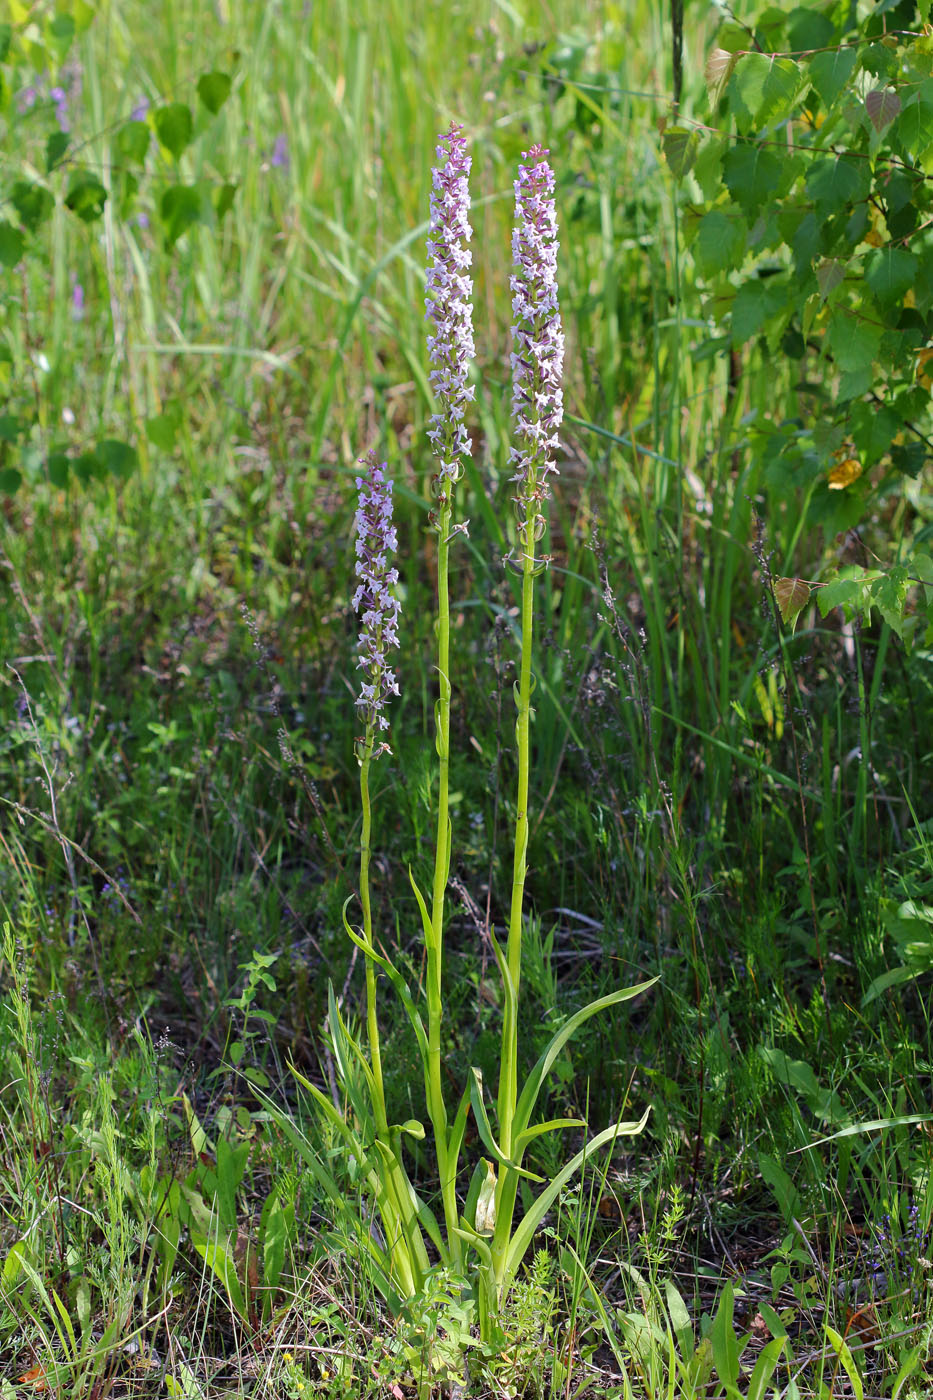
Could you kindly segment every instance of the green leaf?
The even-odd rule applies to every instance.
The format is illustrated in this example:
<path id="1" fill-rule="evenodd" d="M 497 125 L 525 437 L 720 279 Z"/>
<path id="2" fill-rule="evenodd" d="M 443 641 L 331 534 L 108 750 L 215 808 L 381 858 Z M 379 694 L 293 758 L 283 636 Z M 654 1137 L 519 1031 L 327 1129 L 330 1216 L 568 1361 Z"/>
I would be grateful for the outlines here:
<path id="1" fill-rule="evenodd" d="M 870 168 L 867 163 L 847 156 L 839 156 L 831 159 L 819 160 L 812 165 L 805 180 L 805 187 L 809 196 L 815 201 L 820 212 L 825 216 L 864 200 L 868 197 L 871 185 Z"/>
<path id="2" fill-rule="evenodd" d="M 96 452 L 90 451 L 79 455 L 72 464 L 72 470 L 79 480 L 85 483 L 93 479 L 100 479 L 105 472 Z"/>
<path id="3" fill-rule="evenodd" d="M 850 418 L 852 436 L 859 455 L 869 467 L 879 460 L 889 447 L 894 437 L 903 427 L 903 420 L 900 414 L 890 406 L 863 402 L 853 406 Z"/>
<path id="4" fill-rule="evenodd" d="M 202 218 L 202 203 L 200 190 L 197 186 L 175 185 L 166 190 L 160 205 L 160 216 L 163 224 L 166 248 L 171 249 L 183 235 Z"/>
<path id="5" fill-rule="evenodd" d="M 783 1050 L 767 1045 L 759 1045 L 758 1052 L 770 1069 L 777 1081 L 801 1094 L 810 1110 L 817 1116 L 833 1125 L 842 1124 L 848 1121 L 851 1116 L 835 1092 L 823 1088 L 810 1065 L 802 1061 L 791 1059 Z"/>
<path id="6" fill-rule="evenodd" d="M 147 438 L 157 447 L 168 454 L 175 449 L 178 426 L 178 414 L 166 412 L 147 419 L 145 425 Z"/>
<path id="7" fill-rule="evenodd" d="M 506 1282 L 512 1282 L 541 1221 L 566 1184 L 586 1161 L 591 1161 L 595 1152 L 608 1143 L 616 1141 L 618 1137 L 638 1135 L 642 1132 L 650 1114 L 650 1104 L 641 1119 L 636 1121 L 618 1123 L 605 1129 L 587 1142 L 584 1148 L 565 1165 L 526 1211 L 520 1223 L 513 1233 L 507 1252 Z"/>
<path id="8" fill-rule="evenodd" d="M 0 26 L 0 62 L 5 61 L 9 53 L 12 39 L 12 28 L 10 24 L 3 22 Z"/>
<path id="9" fill-rule="evenodd" d="M 665 159 L 674 176 L 679 179 L 684 177 L 694 164 L 699 144 L 697 132 L 684 127 L 675 126 L 666 128 L 662 136 L 662 148 Z"/>
<path id="10" fill-rule="evenodd" d="M 0 494 L 9 495 L 13 495 L 18 489 L 21 484 L 22 478 L 20 472 L 13 468 L 0 469 Z"/>
<path id="11" fill-rule="evenodd" d="M 15 266 L 22 258 L 25 246 L 23 236 L 15 226 L 4 220 L 0 220 L 0 264 L 10 267 Z"/>
<path id="12" fill-rule="evenodd" d="M 722 271 L 737 270 L 741 265 L 745 249 L 747 234 L 747 226 L 736 210 L 727 212 L 714 208 L 704 215 L 699 223 L 693 247 L 693 251 L 698 269 L 704 277 L 711 277 Z"/>
<path id="13" fill-rule="evenodd" d="M 69 186 L 65 199 L 65 206 L 85 223 L 91 223 L 101 217 L 108 196 L 105 188 L 95 176 L 83 174 L 74 178 Z"/>
<path id="14" fill-rule="evenodd" d="M 117 133 L 116 140 L 117 148 L 120 154 L 125 160 L 141 165 L 145 159 L 151 139 L 151 131 L 146 121 L 132 120 L 124 124 Z"/>
<path id="15" fill-rule="evenodd" d="M 216 115 L 227 100 L 231 92 L 232 82 L 230 75 L 216 70 L 202 75 L 197 84 L 197 90 L 200 100 L 212 115 Z"/>
<path id="16" fill-rule="evenodd" d="M 851 79 L 858 60 L 858 54 L 854 46 L 815 53 L 808 64 L 808 74 L 811 82 L 825 107 L 830 108 Z"/>
<path id="17" fill-rule="evenodd" d="M 909 583 L 908 569 L 902 565 L 897 565 L 890 568 L 885 576 L 872 584 L 870 590 L 872 600 L 888 623 L 895 631 L 899 631 L 903 621 Z"/>
<path id="18" fill-rule="evenodd" d="M 882 333 L 881 327 L 842 309 L 832 312 L 826 338 L 827 344 L 839 369 L 855 374 L 870 369 L 878 357 Z"/>
<path id="19" fill-rule="evenodd" d="M 0 418 L 0 441 L 13 444 L 22 434 L 25 427 L 24 421 L 21 417 L 11 414 L 2 414 Z"/>
<path id="20" fill-rule="evenodd" d="M 513 1123 L 513 1133 L 516 1137 L 527 1128 L 541 1087 L 554 1062 L 567 1042 L 581 1024 L 604 1009 L 632 998 L 650 989 L 659 979 L 655 977 L 645 982 L 617 990 L 582 1007 L 570 1017 L 555 1033 L 526 1079 L 516 1107 Z"/>
<path id="21" fill-rule="evenodd" d="M 809 51 L 827 48 L 832 44 L 836 34 L 835 25 L 827 16 L 809 7 L 801 6 L 791 11 L 787 18 L 789 48 L 794 52 Z"/>
<path id="22" fill-rule="evenodd" d="M 722 1293 L 710 1333 L 713 1361 L 720 1380 L 728 1387 L 735 1387 L 739 1376 L 741 1351 L 733 1325 L 734 1307 L 734 1294 L 731 1280 L 727 1280 Z"/>
<path id="23" fill-rule="evenodd" d="M 928 100 L 918 97 L 905 105 L 891 128 L 891 139 L 899 144 L 907 155 L 919 157 L 933 144 L 933 104 Z"/>
<path id="24" fill-rule="evenodd" d="M 732 342 L 737 346 L 753 338 L 771 318 L 779 314 L 787 307 L 788 290 L 773 278 L 764 279 L 752 278 L 742 284 L 735 297 L 732 309 Z"/>
<path id="25" fill-rule="evenodd" d="M 186 104 L 175 102 L 158 109 L 154 112 L 154 122 L 157 136 L 160 143 L 177 161 L 192 139 L 193 131 L 193 121 L 190 109 Z"/>
<path id="26" fill-rule="evenodd" d="M 47 173 L 51 172 L 63 159 L 67 151 L 70 139 L 69 134 L 63 131 L 58 130 L 51 132 L 47 139 L 45 160 Z"/>
<path id="27" fill-rule="evenodd" d="M 214 190 L 213 201 L 217 220 L 222 220 L 231 207 L 238 188 L 236 184 L 227 182 L 221 185 Z"/>
<path id="28" fill-rule="evenodd" d="M 50 216 L 54 206 L 54 201 L 50 191 L 43 186 L 28 181 L 20 180 L 13 184 L 9 197 L 20 218 L 21 222 L 28 231 L 33 232 Z"/>
<path id="29" fill-rule="evenodd" d="M 134 448 L 125 442 L 114 439 L 105 439 L 97 445 L 97 457 L 104 470 L 121 479 L 128 479 L 138 467 L 138 457 Z"/>
<path id="30" fill-rule="evenodd" d="M 48 474 L 50 483 L 57 488 L 62 489 L 67 486 L 69 466 L 68 456 L 64 453 L 59 452 L 50 454 L 48 461 Z"/>
<path id="31" fill-rule="evenodd" d="M 738 60 L 729 85 L 740 130 L 764 129 L 785 119 L 791 110 L 799 83 L 799 69 L 797 63 L 787 58 L 775 58 L 763 53 L 745 53 Z"/>
<path id="32" fill-rule="evenodd" d="M 919 261 L 916 255 L 904 248 L 886 247 L 872 251 L 866 263 L 865 280 L 875 297 L 883 305 L 901 301 L 907 291 L 913 284 L 918 273 Z"/>
<path id="33" fill-rule="evenodd" d="M 764 205 L 785 192 L 794 172 L 788 158 L 779 156 L 772 150 L 749 145 L 740 145 L 732 147 L 724 156 L 722 162 L 723 178 L 730 194 L 751 218 L 756 218 Z"/>

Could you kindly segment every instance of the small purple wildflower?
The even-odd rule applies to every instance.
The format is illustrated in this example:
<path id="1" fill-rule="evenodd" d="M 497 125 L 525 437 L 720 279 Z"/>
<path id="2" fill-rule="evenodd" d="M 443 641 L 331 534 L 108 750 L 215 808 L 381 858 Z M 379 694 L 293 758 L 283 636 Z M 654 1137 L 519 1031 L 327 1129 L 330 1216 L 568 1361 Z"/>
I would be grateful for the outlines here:
<path id="1" fill-rule="evenodd" d="M 72 319 L 76 321 L 82 320 L 84 316 L 85 306 L 85 296 L 83 287 L 81 283 L 75 279 L 72 285 L 71 308 Z"/>
<path id="2" fill-rule="evenodd" d="M 427 433 L 439 462 L 439 471 L 434 480 L 435 492 L 443 507 L 447 502 L 446 482 L 453 486 L 462 474 L 461 459 L 470 455 L 471 445 L 464 421 L 466 404 L 474 398 L 474 388 L 467 384 L 467 364 L 474 354 L 472 315 L 472 279 L 468 274 L 473 255 L 467 246 L 473 233 L 469 222 L 469 177 L 471 166 L 460 124 L 452 123 L 447 133 L 439 138 L 436 153 L 438 164 L 433 170 L 427 250 L 430 261 L 426 281 L 426 319 L 432 323 L 434 331 L 427 336 L 431 383 L 441 409 L 432 418 Z"/>
<path id="3" fill-rule="evenodd" d="M 356 478 L 359 501 L 355 522 L 357 562 L 355 568 L 358 585 L 352 599 L 352 607 L 361 614 L 362 628 L 360 636 L 358 668 L 367 674 L 356 702 L 368 731 L 374 725 L 385 731 L 389 723 L 383 713 L 386 697 L 400 694 L 393 670 L 388 665 L 386 648 L 399 646 L 397 631 L 399 604 L 391 589 L 398 582 L 398 570 L 388 565 L 389 554 L 397 548 L 397 536 L 392 520 L 392 482 L 386 476 L 386 463 L 377 464 L 375 452 L 371 451 L 360 461 L 367 466 L 367 476 Z"/>
<path id="4" fill-rule="evenodd" d="M 130 115 L 130 120 L 142 122 L 146 120 L 150 105 L 149 100 L 146 96 L 142 96 L 134 107 Z"/>
<path id="5" fill-rule="evenodd" d="M 63 87 L 58 86 L 51 88 L 49 95 L 56 108 L 56 116 L 60 130 L 67 133 L 70 129 L 68 114 L 68 94 Z"/>
<path id="6" fill-rule="evenodd" d="M 270 158 L 270 166 L 288 170 L 290 165 L 290 157 L 287 136 L 281 132 L 276 138 Z"/>
<path id="7" fill-rule="evenodd" d="M 33 86 L 28 86 L 19 93 L 17 97 L 17 109 L 20 114 L 24 114 L 32 109 L 37 103 L 39 96 L 37 89 Z"/>
<path id="8" fill-rule="evenodd" d="M 531 522 L 537 539 L 544 531 L 544 521 L 537 508 L 548 496 L 547 476 L 558 471 L 550 453 L 559 446 L 557 432 L 563 415 L 561 382 L 564 346 L 557 291 L 557 224 L 554 197 L 554 176 L 547 159 L 548 151 L 536 144 L 526 153 L 515 184 L 515 223 L 512 240 L 514 272 L 510 279 L 514 323 L 511 359 L 513 381 L 512 412 L 519 444 L 510 448 L 511 480 L 519 485 L 515 499 L 522 534 Z"/>

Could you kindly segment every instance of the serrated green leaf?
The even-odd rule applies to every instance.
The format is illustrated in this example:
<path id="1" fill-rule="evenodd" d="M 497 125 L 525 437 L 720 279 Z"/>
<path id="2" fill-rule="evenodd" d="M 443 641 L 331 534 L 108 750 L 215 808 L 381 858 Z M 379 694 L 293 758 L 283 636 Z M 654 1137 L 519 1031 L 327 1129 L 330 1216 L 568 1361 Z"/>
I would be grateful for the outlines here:
<path id="1" fill-rule="evenodd" d="M 836 34 L 835 25 L 827 16 L 809 7 L 800 6 L 790 12 L 787 18 L 789 48 L 795 52 L 810 51 L 827 48 L 832 44 Z"/>
<path id="2" fill-rule="evenodd" d="M 814 53 L 806 69 L 810 81 L 826 108 L 830 108 L 851 79 L 858 61 L 858 54 L 855 47 L 847 47 Z"/>
<path id="3" fill-rule="evenodd" d="M 727 151 L 722 160 L 723 179 L 730 194 L 751 218 L 757 218 L 762 206 L 784 193 L 793 172 L 786 157 L 780 156 L 770 149 L 751 145 L 738 145 Z"/>
<path id="4" fill-rule="evenodd" d="M 891 139 L 899 144 L 908 156 L 921 157 L 933 143 L 933 102 L 918 97 L 904 105 L 903 109 L 891 127 Z"/>
<path id="5" fill-rule="evenodd" d="M 679 179 L 684 177 L 693 166 L 699 145 L 698 135 L 695 131 L 682 127 L 670 127 L 665 129 L 662 138 L 662 148 L 665 159 L 674 176 Z"/>
<path id="6" fill-rule="evenodd" d="M 826 342 L 838 367 L 843 371 L 854 374 L 871 369 L 879 354 L 882 330 L 880 326 L 841 308 L 832 312 L 826 338 Z"/>
<path id="7" fill-rule="evenodd" d="M 788 289 L 775 278 L 762 279 L 752 278 L 742 284 L 735 296 L 732 308 L 732 340 L 735 345 L 743 344 L 759 333 L 770 319 L 780 314 L 787 306 Z"/>
<path id="8" fill-rule="evenodd" d="M 203 104 L 212 115 L 216 115 L 220 110 L 229 97 L 232 86 L 231 76 L 223 72 L 213 71 L 203 74 L 199 79 L 197 85 L 198 96 Z"/>
<path id="9" fill-rule="evenodd" d="M 799 66 L 792 59 L 772 57 L 768 54 L 751 52 L 740 56 L 729 83 L 729 89 L 740 130 L 762 130 L 786 118 L 792 108 L 799 84 Z"/>
<path id="10" fill-rule="evenodd" d="M 159 142 L 172 156 L 176 161 L 191 141 L 193 133 L 193 121 L 190 109 L 186 104 L 174 102 L 156 110 L 153 118 L 156 132 Z"/>
<path id="11" fill-rule="evenodd" d="M 736 270 L 741 266 L 747 238 L 747 225 L 736 210 L 713 209 L 704 215 L 699 223 L 693 247 L 693 253 L 699 270 L 704 277 L 711 277 L 720 272 Z"/>
<path id="12" fill-rule="evenodd" d="M 870 168 L 867 163 L 848 156 L 840 156 L 816 161 L 810 168 L 805 179 L 805 187 L 808 194 L 817 204 L 819 212 L 824 216 L 852 206 L 868 198 L 871 186 Z"/>
<path id="13" fill-rule="evenodd" d="M 893 248 L 889 246 L 873 251 L 866 260 L 865 280 L 873 294 L 882 305 L 900 302 L 906 292 L 914 283 L 919 267 L 919 261 L 916 255 L 904 248 Z"/>
<path id="14" fill-rule="evenodd" d="M 902 416 L 890 405 L 873 403 L 860 403 L 853 406 L 850 417 L 852 437 L 859 455 L 868 466 L 878 461 L 889 447 L 894 437 L 904 426 Z"/>

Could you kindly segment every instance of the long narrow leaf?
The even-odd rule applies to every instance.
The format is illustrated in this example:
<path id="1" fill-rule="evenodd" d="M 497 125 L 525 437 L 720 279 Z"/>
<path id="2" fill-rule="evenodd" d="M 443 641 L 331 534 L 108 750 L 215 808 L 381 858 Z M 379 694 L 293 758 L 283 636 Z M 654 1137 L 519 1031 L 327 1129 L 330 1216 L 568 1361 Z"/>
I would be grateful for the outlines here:
<path id="1" fill-rule="evenodd" d="M 504 1154 L 494 1138 L 483 1100 L 481 1071 L 474 1067 L 471 1071 L 471 1101 L 479 1137 L 501 1167 L 506 1168 L 532 1181 L 541 1182 L 543 1178 L 525 1169 Z"/>
<path id="2" fill-rule="evenodd" d="M 638 1122 L 621 1122 L 602 1131 L 587 1143 L 556 1176 L 529 1208 L 513 1235 L 508 1247 L 504 1282 L 507 1286 L 512 1281 L 541 1221 L 566 1183 L 599 1148 L 621 1136 L 635 1136 L 643 1130 L 650 1113 L 650 1105 Z"/>
<path id="3" fill-rule="evenodd" d="M 655 977 L 641 984 L 618 990 L 592 1002 L 577 1011 L 554 1035 L 528 1076 L 517 1104 L 512 1133 L 519 1135 L 526 1130 L 544 1079 L 566 1043 L 579 1027 L 588 1019 L 603 1010 L 632 998 L 646 991 L 660 979 Z"/>

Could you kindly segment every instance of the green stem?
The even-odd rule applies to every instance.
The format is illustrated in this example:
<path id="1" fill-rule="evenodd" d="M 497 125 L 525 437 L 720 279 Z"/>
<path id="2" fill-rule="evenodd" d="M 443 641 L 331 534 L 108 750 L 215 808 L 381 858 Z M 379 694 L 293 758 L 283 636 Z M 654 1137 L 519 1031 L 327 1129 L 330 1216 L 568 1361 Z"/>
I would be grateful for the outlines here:
<path id="1" fill-rule="evenodd" d="M 375 744 L 375 729 L 373 724 L 368 724 L 360 767 L 360 786 L 362 813 L 362 826 L 360 852 L 360 895 L 363 917 L 363 936 L 368 948 L 373 949 L 372 917 L 369 884 L 369 867 L 371 851 L 371 806 L 369 790 L 369 771 Z M 378 1137 L 389 1146 L 389 1141 L 377 1014 L 375 966 L 371 958 L 365 957 L 366 992 L 366 1013 L 371 1067 L 375 1085 L 374 1108 Z"/>
<path id="2" fill-rule="evenodd" d="M 433 1126 L 448 1245 L 453 1267 L 460 1268 L 461 1244 L 457 1234 L 458 1216 L 455 1188 L 456 1162 L 450 1161 L 447 1114 L 441 1075 L 441 1032 L 443 1005 L 443 947 L 445 900 L 450 858 L 449 775 L 450 746 L 449 742 L 451 695 L 449 660 L 450 621 L 449 612 L 449 540 L 451 529 L 452 508 L 449 497 L 439 512 L 437 569 L 438 579 L 438 606 L 437 625 L 439 696 L 435 711 L 438 778 L 437 822 L 431 917 L 432 933 L 427 949 L 428 1070 L 427 1076 L 428 1108 Z"/>

